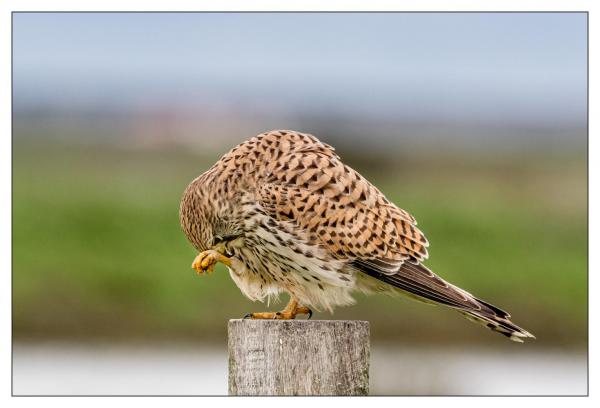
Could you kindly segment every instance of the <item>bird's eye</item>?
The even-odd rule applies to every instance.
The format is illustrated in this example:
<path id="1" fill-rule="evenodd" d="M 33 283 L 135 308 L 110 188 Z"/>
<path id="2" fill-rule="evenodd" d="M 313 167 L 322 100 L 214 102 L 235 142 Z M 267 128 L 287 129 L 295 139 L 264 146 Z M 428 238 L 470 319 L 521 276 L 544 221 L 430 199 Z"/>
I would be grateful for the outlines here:
<path id="1" fill-rule="evenodd" d="M 237 238 L 241 237 L 241 234 L 229 234 L 224 236 L 220 235 L 214 235 L 213 238 L 213 245 L 216 245 L 222 243 L 226 243 L 237 239 Z"/>

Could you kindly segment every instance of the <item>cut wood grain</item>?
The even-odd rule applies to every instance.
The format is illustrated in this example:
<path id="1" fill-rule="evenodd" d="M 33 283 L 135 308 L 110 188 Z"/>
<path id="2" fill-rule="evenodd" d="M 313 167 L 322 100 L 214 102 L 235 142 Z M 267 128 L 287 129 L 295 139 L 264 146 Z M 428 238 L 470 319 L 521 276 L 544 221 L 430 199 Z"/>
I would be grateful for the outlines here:
<path id="1" fill-rule="evenodd" d="M 369 323 L 365 321 L 315 320 L 264 320 L 238 319 L 229 321 L 228 330 L 229 370 L 229 395 L 368 395 L 370 346 L 369 339 Z"/>

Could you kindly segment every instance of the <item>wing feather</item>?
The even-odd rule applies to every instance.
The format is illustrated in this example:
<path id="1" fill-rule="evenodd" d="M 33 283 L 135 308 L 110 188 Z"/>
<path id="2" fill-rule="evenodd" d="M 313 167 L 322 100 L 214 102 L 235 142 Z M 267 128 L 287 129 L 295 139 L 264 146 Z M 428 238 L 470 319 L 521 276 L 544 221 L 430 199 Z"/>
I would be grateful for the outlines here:
<path id="1" fill-rule="evenodd" d="M 380 191 L 355 171 L 342 163 L 338 156 L 326 145 L 316 142 L 310 146 L 287 152 L 279 157 L 277 164 L 269 164 L 272 170 L 255 191 L 257 200 L 266 212 L 278 221 L 290 221 L 308 232 L 313 239 L 339 259 L 376 259 L 382 269 L 388 273 L 394 272 L 405 259 L 422 260 L 427 258 L 427 239 L 417 227 L 414 217 L 390 203 Z"/>
<path id="2" fill-rule="evenodd" d="M 393 274 L 382 274 L 380 270 L 361 260 L 353 261 L 353 266 L 366 274 L 398 288 L 426 299 L 452 307 L 464 309 L 482 310 L 481 305 L 471 296 L 465 292 L 446 282 L 423 265 L 407 262 L 403 263 L 397 272 Z"/>

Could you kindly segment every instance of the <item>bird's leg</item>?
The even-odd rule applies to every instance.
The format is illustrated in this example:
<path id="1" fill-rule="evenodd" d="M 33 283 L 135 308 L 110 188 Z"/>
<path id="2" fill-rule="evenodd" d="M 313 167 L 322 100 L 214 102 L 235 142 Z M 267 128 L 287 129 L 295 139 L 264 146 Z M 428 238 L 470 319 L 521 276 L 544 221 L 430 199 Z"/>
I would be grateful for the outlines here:
<path id="1" fill-rule="evenodd" d="M 284 320 L 295 319 L 296 315 L 301 314 L 307 314 L 309 320 L 312 316 L 312 310 L 307 307 L 299 307 L 297 301 L 295 297 L 291 296 L 290 300 L 286 307 L 282 311 L 278 312 L 267 312 L 249 313 L 244 316 L 244 318 L 259 319 L 275 319 Z"/>
<path id="2" fill-rule="evenodd" d="M 192 268 L 196 270 L 197 274 L 200 275 L 205 272 L 210 273 L 214 272 L 214 267 L 217 262 L 220 262 L 228 266 L 231 266 L 231 260 L 219 252 L 215 250 L 208 250 L 202 252 L 197 256 L 192 264 Z"/>
<path id="3" fill-rule="evenodd" d="M 312 311 L 307 307 L 299 307 L 296 299 L 292 295 L 289 302 L 286 306 L 283 311 L 276 313 L 276 318 L 285 320 L 290 319 L 294 319 L 297 314 L 308 314 L 308 318 L 312 317 Z"/>

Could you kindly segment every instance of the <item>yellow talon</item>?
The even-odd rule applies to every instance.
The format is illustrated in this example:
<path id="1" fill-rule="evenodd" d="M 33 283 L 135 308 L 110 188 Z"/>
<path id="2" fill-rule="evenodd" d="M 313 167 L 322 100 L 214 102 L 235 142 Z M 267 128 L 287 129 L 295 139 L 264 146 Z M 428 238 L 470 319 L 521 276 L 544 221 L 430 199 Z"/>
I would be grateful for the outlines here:
<path id="1" fill-rule="evenodd" d="M 242 318 L 247 319 L 268 319 L 287 320 L 294 319 L 299 314 L 307 314 L 309 320 L 312 316 L 313 312 L 308 307 L 298 306 L 298 301 L 293 297 L 291 297 L 289 302 L 285 308 L 285 309 L 280 312 L 266 312 L 248 313 Z"/>
<path id="2" fill-rule="evenodd" d="M 220 262 L 228 266 L 232 265 L 231 264 L 231 260 L 220 253 L 214 250 L 207 250 L 197 255 L 192 264 L 192 268 L 195 269 L 197 274 L 200 275 L 207 271 L 208 275 L 214 271 L 214 267 L 216 263 Z"/>

